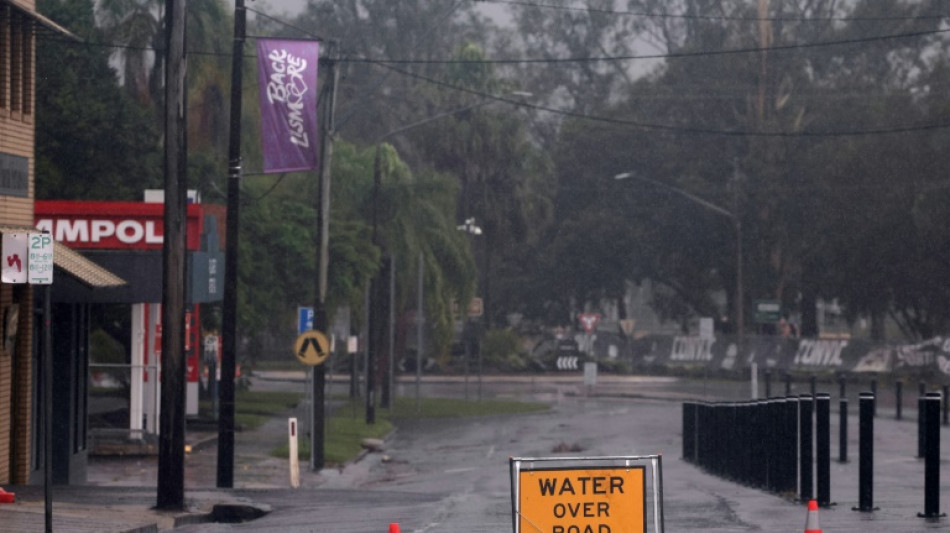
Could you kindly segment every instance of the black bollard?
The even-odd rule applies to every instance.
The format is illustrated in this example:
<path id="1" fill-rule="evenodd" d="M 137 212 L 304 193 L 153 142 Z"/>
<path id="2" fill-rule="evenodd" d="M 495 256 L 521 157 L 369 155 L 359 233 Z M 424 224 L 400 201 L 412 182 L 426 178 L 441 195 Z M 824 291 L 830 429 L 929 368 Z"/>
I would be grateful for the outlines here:
<path id="1" fill-rule="evenodd" d="M 682 444 L 683 450 L 683 459 L 688 462 L 695 462 L 696 428 L 696 419 L 697 413 L 696 408 L 696 404 L 692 402 L 684 402 L 682 406 L 682 428 L 683 440 Z"/>
<path id="2" fill-rule="evenodd" d="M 840 375 L 838 380 L 839 384 L 839 398 L 846 398 L 846 379 L 844 375 Z"/>
<path id="3" fill-rule="evenodd" d="M 902 420 L 902 382 L 899 380 L 895 382 L 895 390 L 896 412 L 895 416 L 896 420 Z"/>
<path id="4" fill-rule="evenodd" d="M 873 450 L 875 398 L 874 393 L 862 392 L 859 396 L 859 507 L 853 508 L 853 510 L 864 512 L 871 512 L 875 510 L 873 506 Z"/>
<path id="5" fill-rule="evenodd" d="M 771 369 L 766 369 L 764 374 L 765 384 L 765 400 L 771 397 Z"/>
<path id="6" fill-rule="evenodd" d="M 843 397 L 839 399 L 839 463 L 848 463 L 848 399 Z"/>
<path id="7" fill-rule="evenodd" d="M 768 400 L 759 400 L 753 404 L 752 419 L 751 418 L 752 431 L 750 445 L 750 465 L 751 485 L 761 489 L 767 488 L 768 482 L 768 446 L 771 428 L 768 422 Z"/>
<path id="8" fill-rule="evenodd" d="M 783 468 L 782 487 L 780 492 L 796 493 L 797 485 L 799 471 L 798 464 L 798 445 L 799 441 L 798 437 L 799 425 L 798 421 L 799 411 L 799 398 L 795 396 L 786 397 L 784 422 L 786 427 L 785 432 L 786 437 L 783 441 L 783 452 L 784 456 L 782 460 Z"/>
<path id="9" fill-rule="evenodd" d="M 925 395 L 920 393 L 917 403 L 918 410 L 917 415 L 917 458 L 923 458 L 925 453 L 926 444 L 925 417 Z"/>
<path id="10" fill-rule="evenodd" d="M 790 374 L 786 372 L 784 376 L 785 384 L 785 396 L 787 397 L 791 396 L 791 386 L 792 378 Z"/>
<path id="11" fill-rule="evenodd" d="M 814 494 L 813 490 L 814 482 L 813 470 L 814 466 L 813 460 L 814 456 L 813 451 L 813 425 L 814 401 L 812 396 L 802 395 L 799 399 L 798 419 L 799 425 L 798 429 L 799 443 L 799 501 L 806 503 L 812 499 Z"/>
<path id="12" fill-rule="evenodd" d="M 780 472 L 780 462 L 781 454 L 779 453 L 784 431 L 783 429 L 782 416 L 784 412 L 784 398 L 773 398 L 768 401 L 765 409 L 766 411 L 765 419 L 768 425 L 768 433 L 766 449 L 767 461 L 766 489 L 772 492 L 778 492 L 780 484 L 779 482 Z"/>
<path id="13" fill-rule="evenodd" d="M 924 422 L 926 429 L 925 474 L 925 512 L 917 516 L 928 518 L 938 518 L 942 516 L 939 511 L 939 495 L 940 489 L 939 485 L 940 437 L 940 425 L 939 418 L 941 398 L 939 393 L 927 393 L 924 397 L 923 406 L 925 411 Z"/>
<path id="14" fill-rule="evenodd" d="M 816 376 L 812 375 L 811 377 L 810 375 L 810 395 L 814 398 L 816 394 Z"/>
<path id="15" fill-rule="evenodd" d="M 819 393 L 815 399 L 816 425 L 816 438 L 815 443 L 817 504 L 822 507 L 827 507 L 831 506 L 830 487 L 830 395 L 826 393 Z"/>

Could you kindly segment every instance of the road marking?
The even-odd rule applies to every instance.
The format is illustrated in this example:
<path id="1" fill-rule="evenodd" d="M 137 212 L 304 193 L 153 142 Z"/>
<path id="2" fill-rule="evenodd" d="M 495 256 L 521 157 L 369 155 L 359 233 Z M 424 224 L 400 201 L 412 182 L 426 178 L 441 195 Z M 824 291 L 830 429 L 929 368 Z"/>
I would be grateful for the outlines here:
<path id="1" fill-rule="evenodd" d="M 444 470 L 444 473 L 460 473 L 467 472 L 475 470 L 475 468 L 473 467 L 464 467 L 466 468 L 462 468 L 448 469 Z"/>
<path id="2" fill-rule="evenodd" d="M 493 444 L 491 447 L 490 445 L 488 452 L 486 456 L 486 458 L 491 458 L 493 455 L 495 451 L 495 447 Z"/>

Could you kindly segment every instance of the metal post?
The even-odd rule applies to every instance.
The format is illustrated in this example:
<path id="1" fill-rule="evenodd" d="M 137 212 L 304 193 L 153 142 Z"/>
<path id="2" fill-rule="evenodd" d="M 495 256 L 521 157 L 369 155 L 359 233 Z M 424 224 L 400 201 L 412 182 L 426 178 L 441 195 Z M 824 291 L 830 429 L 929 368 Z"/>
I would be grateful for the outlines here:
<path id="1" fill-rule="evenodd" d="M 765 399 L 771 398 L 771 381 L 772 373 L 770 369 L 765 369 Z"/>
<path id="2" fill-rule="evenodd" d="M 916 458 L 922 458 L 925 456 L 926 446 L 926 440 L 927 436 L 925 424 L 925 395 L 921 394 L 918 398 L 917 403 L 917 453 Z"/>
<path id="3" fill-rule="evenodd" d="M 859 506 L 852 509 L 861 512 L 871 512 L 875 510 L 873 503 L 873 449 L 875 398 L 874 394 L 869 392 L 862 392 L 859 396 Z"/>
<path id="4" fill-rule="evenodd" d="M 927 518 L 938 518 L 942 516 L 939 510 L 940 476 L 940 425 L 939 418 L 941 398 L 939 393 L 926 393 L 923 406 L 925 411 L 924 419 L 926 427 L 925 476 L 925 512 L 917 516 Z"/>
<path id="5" fill-rule="evenodd" d="M 43 462 L 45 531 L 49 533 L 53 532 L 52 525 L 52 474 L 53 456 L 52 451 L 53 409 L 52 378 L 53 374 L 51 320 L 51 285 L 46 285 L 43 290 L 44 299 L 43 304 L 42 372 L 43 402 Z"/>
<path id="6" fill-rule="evenodd" d="M 899 380 L 895 382 L 895 406 L 896 410 L 895 419 L 900 421 L 902 418 L 902 381 Z"/>
<path id="7" fill-rule="evenodd" d="M 235 388 L 237 319 L 237 266 L 238 258 L 240 182 L 242 173 L 241 142 L 243 63 L 243 54 L 246 26 L 246 12 L 243 0 L 235 0 L 234 28 L 230 98 L 229 162 L 227 190 L 224 288 L 222 308 L 222 333 L 221 378 L 218 390 L 219 397 L 217 463 L 217 488 L 232 488 L 234 464 Z"/>
<path id="8" fill-rule="evenodd" d="M 830 395 L 826 393 L 819 393 L 816 397 L 816 454 L 816 479 L 817 503 L 823 507 L 831 506 L 830 495 Z"/>
<path id="9" fill-rule="evenodd" d="M 695 460 L 696 404 L 692 402 L 684 402 L 682 405 L 682 433 L 683 459 L 688 462 L 694 462 Z"/>
<path id="10" fill-rule="evenodd" d="M 839 399 L 839 463 L 848 463 L 848 399 L 843 397 Z"/>
<path id="11" fill-rule="evenodd" d="M 799 475 L 800 485 L 799 489 L 800 501 L 807 502 L 813 498 L 814 493 L 813 489 L 814 483 L 813 469 L 814 465 L 813 429 L 814 409 L 814 401 L 812 396 L 802 395 L 799 399 L 798 419 L 799 425 Z"/>
<path id="12" fill-rule="evenodd" d="M 783 484 L 779 492 L 789 492 L 793 493 L 796 491 L 799 471 L 798 464 L 798 429 L 799 398 L 794 396 L 786 397 L 784 418 L 785 432 L 786 437 L 783 443 Z"/>
<path id="13" fill-rule="evenodd" d="M 416 362 L 416 406 L 417 412 L 420 408 L 421 369 L 422 361 L 422 354 L 424 346 L 423 340 L 424 328 L 424 277 L 423 252 L 420 250 L 418 260 L 417 287 L 417 339 Z"/>

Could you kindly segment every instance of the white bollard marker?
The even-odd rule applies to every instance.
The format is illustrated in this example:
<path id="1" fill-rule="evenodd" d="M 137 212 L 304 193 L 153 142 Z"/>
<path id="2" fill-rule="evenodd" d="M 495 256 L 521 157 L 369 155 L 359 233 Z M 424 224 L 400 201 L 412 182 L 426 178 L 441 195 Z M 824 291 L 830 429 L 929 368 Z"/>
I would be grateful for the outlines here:
<path id="1" fill-rule="evenodd" d="M 289 458 L 290 480 L 291 487 L 295 489 L 299 488 L 300 481 L 299 476 L 298 438 L 297 431 L 297 418 L 288 418 Z"/>

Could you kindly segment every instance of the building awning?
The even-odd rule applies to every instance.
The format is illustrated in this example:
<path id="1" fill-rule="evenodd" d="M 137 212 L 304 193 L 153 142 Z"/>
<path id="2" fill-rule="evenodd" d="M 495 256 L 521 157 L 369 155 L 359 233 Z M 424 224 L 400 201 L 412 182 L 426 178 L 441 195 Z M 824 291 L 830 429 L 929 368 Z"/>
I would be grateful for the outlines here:
<path id="1" fill-rule="evenodd" d="M 126 281 L 65 245 L 54 241 L 53 259 L 55 267 L 72 277 L 83 285 L 92 289 L 115 288 L 125 286 Z M 1 226 L 0 233 L 41 233 L 36 228 L 23 226 Z"/>
<path id="2" fill-rule="evenodd" d="M 35 10 L 28 7 L 23 0 L 0 0 L 0 5 L 7 4 L 19 10 L 32 19 L 38 24 L 38 30 L 44 30 L 79 41 L 82 41 L 79 37 L 50 19 L 36 12 Z"/>

